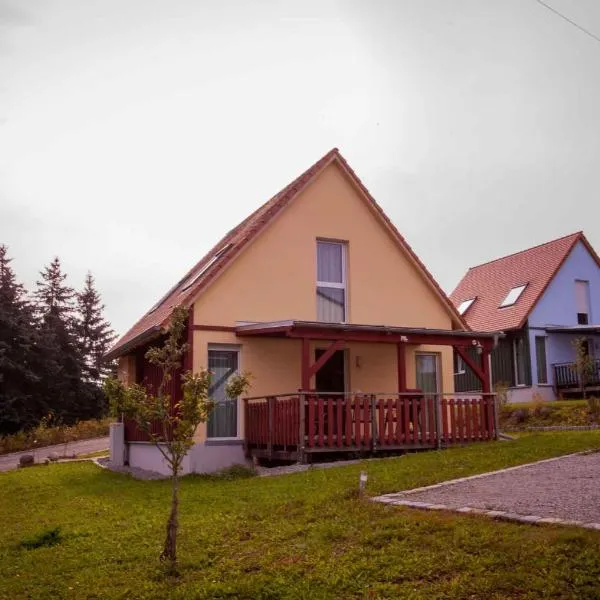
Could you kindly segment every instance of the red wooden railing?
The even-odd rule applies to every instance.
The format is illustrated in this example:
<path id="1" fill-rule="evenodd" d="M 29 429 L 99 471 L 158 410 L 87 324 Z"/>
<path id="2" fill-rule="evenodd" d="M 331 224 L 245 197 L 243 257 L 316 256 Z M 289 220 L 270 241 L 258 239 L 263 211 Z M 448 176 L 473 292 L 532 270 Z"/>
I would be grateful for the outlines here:
<path id="1" fill-rule="evenodd" d="M 446 397 L 442 395 L 428 396 L 421 394 L 337 394 L 318 395 L 307 393 L 245 399 L 245 441 L 247 453 L 256 448 L 270 453 L 283 452 L 328 452 L 348 450 L 385 450 L 419 448 L 432 448 L 453 444 L 496 439 L 496 417 L 494 396 L 490 394 L 467 398 Z"/>

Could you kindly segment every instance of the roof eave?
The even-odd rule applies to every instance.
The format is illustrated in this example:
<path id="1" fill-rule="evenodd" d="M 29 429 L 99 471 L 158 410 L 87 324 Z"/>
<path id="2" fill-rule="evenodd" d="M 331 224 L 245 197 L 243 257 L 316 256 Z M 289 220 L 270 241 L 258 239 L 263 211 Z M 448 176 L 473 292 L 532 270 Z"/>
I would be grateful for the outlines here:
<path id="1" fill-rule="evenodd" d="M 160 326 L 156 325 L 139 334 L 138 335 L 122 345 L 113 347 L 110 351 L 105 354 L 105 360 L 113 360 L 124 355 L 129 353 L 133 350 L 147 342 L 160 336 L 162 329 Z"/>

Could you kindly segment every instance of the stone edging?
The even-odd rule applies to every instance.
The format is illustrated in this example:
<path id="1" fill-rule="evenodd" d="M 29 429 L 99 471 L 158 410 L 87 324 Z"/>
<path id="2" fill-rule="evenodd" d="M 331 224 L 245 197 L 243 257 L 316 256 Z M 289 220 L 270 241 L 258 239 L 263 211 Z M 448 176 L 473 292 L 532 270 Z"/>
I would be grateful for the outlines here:
<path id="1" fill-rule="evenodd" d="M 515 432 L 521 432 L 550 431 L 575 431 L 596 430 L 600 429 L 600 425 L 596 425 L 566 426 L 559 426 L 543 426 L 529 427 L 522 429 L 515 430 Z"/>
<path id="2" fill-rule="evenodd" d="M 427 510 L 440 510 L 466 514 L 478 514 L 500 520 L 511 521 L 530 524 L 551 524 L 582 527 L 587 529 L 600 530 L 600 523 L 571 520 L 533 515 L 521 515 L 516 513 L 497 510 L 482 509 L 466 506 L 455 508 L 446 505 L 414 501 L 403 499 L 404 496 L 431 490 L 473 480 L 479 479 L 536 465 L 555 461 L 566 458 L 590 454 L 598 450 L 587 450 L 579 452 L 498 470 L 447 481 L 432 485 L 412 489 L 397 493 L 387 494 L 371 498 L 372 501 L 385 504 L 403 506 Z"/>

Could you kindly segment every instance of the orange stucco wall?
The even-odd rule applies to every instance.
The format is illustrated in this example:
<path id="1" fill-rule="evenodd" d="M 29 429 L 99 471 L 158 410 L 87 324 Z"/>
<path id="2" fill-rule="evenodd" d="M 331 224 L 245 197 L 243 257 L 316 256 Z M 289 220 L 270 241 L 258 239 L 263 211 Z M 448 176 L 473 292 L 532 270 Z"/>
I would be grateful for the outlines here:
<path id="1" fill-rule="evenodd" d="M 451 320 L 447 309 L 405 254 L 399 248 L 360 196 L 359 192 L 334 162 L 301 194 L 291 204 L 195 302 L 195 323 L 232 326 L 236 321 L 271 321 L 285 319 L 316 320 L 316 238 L 340 240 L 348 242 L 347 276 L 348 280 L 348 322 L 377 324 L 450 328 Z"/>
<path id="2" fill-rule="evenodd" d="M 369 209 L 354 186 L 336 164 L 332 164 L 277 218 L 195 302 L 194 319 L 196 324 L 233 326 L 237 321 L 316 320 L 316 240 L 320 238 L 347 241 L 348 322 L 451 329 L 452 320 L 445 305 Z M 240 347 L 240 368 L 252 372 L 254 378 L 250 396 L 294 392 L 301 387 L 300 359 L 301 347 L 298 340 L 237 337 L 232 332 L 196 331 L 194 335 L 194 370 L 206 367 L 209 344 L 232 344 Z M 396 348 L 394 344 L 348 343 L 346 347 L 348 391 L 393 392 L 397 390 Z M 407 387 L 416 387 L 415 352 L 440 352 L 442 391 L 453 392 L 452 351 L 449 347 L 406 346 Z M 206 427 L 200 426 L 196 435 L 197 442 L 205 439 Z M 244 422 L 240 417 L 238 435 L 244 437 Z M 312 345 L 313 349 L 326 343 Z"/>

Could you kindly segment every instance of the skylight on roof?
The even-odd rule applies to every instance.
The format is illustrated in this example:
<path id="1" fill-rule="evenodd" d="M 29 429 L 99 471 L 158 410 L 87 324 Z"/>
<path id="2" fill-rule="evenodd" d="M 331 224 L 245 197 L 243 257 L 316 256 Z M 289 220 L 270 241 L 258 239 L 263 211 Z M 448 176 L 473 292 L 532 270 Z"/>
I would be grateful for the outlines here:
<path id="1" fill-rule="evenodd" d="M 526 284 L 515 287 L 513 287 L 509 292 L 500 305 L 500 307 L 505 307 L 514 305 L 517 301 L 528 284 Z"/>
<path id="2" fill-rule="evenodd" d="M 464 301 L 459 305 L 458 310 L 459 314 L 462 315 L 469 309 L 475 300 L 477 298 L 472 298 Z"/>
<path id="3" fill-rule="evenodd" d="M 198 280 L 231 246 L 233 244 L 228 244 L 212 256 L 195 274 L 186 281 L 181 289 L 181 292 L 185 291 L 198 281 Z"/>

